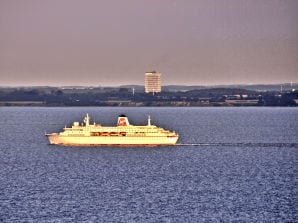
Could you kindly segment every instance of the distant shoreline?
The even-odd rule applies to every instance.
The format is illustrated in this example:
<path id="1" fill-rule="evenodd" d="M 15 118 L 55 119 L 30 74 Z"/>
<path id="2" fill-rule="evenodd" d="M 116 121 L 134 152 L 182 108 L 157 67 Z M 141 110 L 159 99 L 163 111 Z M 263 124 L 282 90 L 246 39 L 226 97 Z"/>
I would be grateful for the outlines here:
<path id="1" fill-rule="evenodd" d="M 68 88 L 46 87 L 16 88 L 0 88 L 0 106 L 28 106 L 57 107 L 90 106 L 127 107 L 228 107 L 277 106 L 281 107 L 288 106 L 298 106 L 298 91 L 293 89 L 269 90 L 260 91 L 242 88 L 215 88 L 191 89 L 187 90 L 180 87 L 169 88 L 159 93 L 145 93 L 140 85 L 138 89 L 127 87 L 117 88 Z"/>
<path id="2" fill-rule="evenodd" d="M 46 104 L 43 102 L 30 102 L 22 101 L 8 102 L 0 101 L 0 108 L 3 107 L 136 107 L 134 108 L 143 107 L 297 107 L 297 105 L 286 106 L 282 105 L 266 105 L 250 104 L 245 102 L 241 104 L 221 103 L 200 104 L 188 103 L 174 103 L 176 102 L 171 103 L 157 104 L 153 103 L 150 105 L 145 105 L 145 103 L 138 103 L 137 105 L 133 104 L 117 104 L 95 105 L 64 105 L 50 104 Z"/>

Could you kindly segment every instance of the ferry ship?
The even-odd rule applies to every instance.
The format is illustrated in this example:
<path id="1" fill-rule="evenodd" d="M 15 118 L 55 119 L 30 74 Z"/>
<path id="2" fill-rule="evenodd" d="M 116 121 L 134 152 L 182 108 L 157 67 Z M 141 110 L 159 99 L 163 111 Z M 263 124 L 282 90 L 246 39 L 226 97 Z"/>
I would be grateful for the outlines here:
<path id="1" fill-rule="evenodd" d="M 62 132 L 58 133 L 54 133 L 46 134 L 49 140 L 50 144 L 58 145 L 73 146 L 102 146 L 106 145 L 117 146 L 150 146 L 171 145 L 175 145 L 179 137 L 180 136 L 176 133 L 151 124 L 150 115 L 148 118 L 148 124 L 144 126 L 131 125 L 125 115 L 120 115 L 118 118 L 117 126 L 102 126 L 96 123 L 90 124 L 90 117 L 87 113 L 81 125 L 79 122 L 74 122 L 71 127 L 65 127 Z"/>

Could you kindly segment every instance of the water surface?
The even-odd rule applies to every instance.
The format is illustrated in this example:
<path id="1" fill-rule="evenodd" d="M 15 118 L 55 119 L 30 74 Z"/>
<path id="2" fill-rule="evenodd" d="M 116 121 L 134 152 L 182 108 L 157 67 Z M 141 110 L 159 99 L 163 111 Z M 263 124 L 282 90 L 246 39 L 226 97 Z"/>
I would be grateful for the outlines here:
<path id="1" fill-rule="evenodd" d="M 1 107 L 0 112 L 0 221 L 7 222 L 193 222 L 201 221 L 248 222 L 272 221 L 277 222 L 297 222 L 298 177 L 297 176 L 298 134 L 297 108 L 97 108 L 93 107 L 59 108 L 43 108 Z M 60 131 L 66 125 L 70 126 L 73 121 L 80 121 L 87 112 L 98 122 L 104 125 L 115 125 L 119 114 L 125 113 L 132 124 L 143 125 L 147 123 L 147 115 L 151 115 L 152 123 L 180 133 L 179 146 L 165 147 L 65 147 L 49 145 L 44 133 Z"/>

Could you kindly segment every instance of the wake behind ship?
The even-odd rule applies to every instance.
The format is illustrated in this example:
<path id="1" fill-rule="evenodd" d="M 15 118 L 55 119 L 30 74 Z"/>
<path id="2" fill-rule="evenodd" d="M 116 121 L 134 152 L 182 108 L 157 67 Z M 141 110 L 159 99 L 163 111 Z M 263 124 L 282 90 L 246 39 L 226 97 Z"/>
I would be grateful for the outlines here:
<path id="1" fill-rule="evenodd" d="M 118 122 L 117 126 L 102 126 L 96 123 L 90 124 L 90 118 L 87 113 L 84 119 L 84 123 L 81 126 L 79 122 L 74 122 L 71 127 L 65 127 L 62 132 L 58 133 L 54 133 L 46 134 L 49 140 L 50 144 L 70 146 L 100 146 L 104 145 L 121 146 L 147 146 L 170 145 L 175 145 L 179 137 L 177 133 L 152 125 L 151 124 L 150 115 L 148 118 L 148 124 L 144 126 L 137 126 L 129 124 L 128 118 L 124 115 L 120 115 L 118 118 Z"/>

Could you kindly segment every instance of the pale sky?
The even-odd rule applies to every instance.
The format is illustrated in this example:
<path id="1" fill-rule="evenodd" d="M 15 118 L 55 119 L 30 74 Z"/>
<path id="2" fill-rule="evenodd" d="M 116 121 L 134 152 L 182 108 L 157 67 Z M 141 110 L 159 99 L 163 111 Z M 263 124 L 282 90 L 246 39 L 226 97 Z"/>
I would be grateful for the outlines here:
<path id="1" fill-rule="evenodd" d="M 144 72 L 154 70 L 162 72 L 162 81 L 163 85 L 174 84 L 197 85 L 273 83 L 298 82 L 298 0 L 0 0 L 0 86 L 51 85 L 55 86 L 68 85 L 86 85 L 99 86 L 133 84 L 144 84 Z"/>

